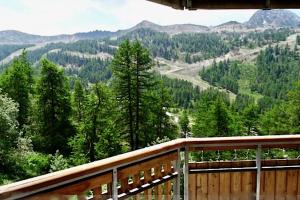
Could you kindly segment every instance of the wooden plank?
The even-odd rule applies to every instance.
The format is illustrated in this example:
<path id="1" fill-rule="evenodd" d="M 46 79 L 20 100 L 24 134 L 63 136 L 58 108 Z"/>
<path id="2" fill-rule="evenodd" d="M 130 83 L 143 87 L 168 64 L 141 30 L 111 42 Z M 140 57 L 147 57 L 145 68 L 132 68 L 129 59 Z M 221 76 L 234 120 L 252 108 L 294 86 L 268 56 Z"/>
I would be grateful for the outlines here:
<path id="1" fill-rule="evenodd" d="M 149 189 L 144 191 L 144 196 L 145 200 L 152 200 L 152 194 L 153 188 Z"/>
<path id="2" fill-rule="evenodd" d="M 162 185 L 158 185 L 154 187 L 154 192 L 153 196 L 154 194 L 154 199 L 157 200 L 162 200 L 163 194 L 163 192 Z"/>
<path id="3" fill-rule="evenodd" d="M 300 170 L 296 170 L 298 171 L 297 182 L 298 182 L 297 185 L 297 200 L 300 200 Z"/>
<path id="4" fill-rule="evenodd" d="M 208 174 L 206 173 L 202 173 L 204 174 L 197 174 L 197 180 L 196 199 L 199 200 L 207 200 L 208 198 Z M 199 168 L 206 168 L 208 164 L 206 163 L 200 163 L 196 166 L 199 166 Z"/>
<path id="5" fill-rule="evenodd" d="M 61 195 L 71 195 L 80 194 L 88 190 L 99 187 L 103 184 L 106 184 L 112 182 L 112 173 L 107 173 L 109 174 L 105 174 L 98 177 L 93 178 L 74 184 L 52 191 L 51 193 Z"/>
<path id="6" fill-rule="evenodd" d="M 161 179 L 162 177 L 162 168 L 160 164 L 158 164 L 154 167 L 154 171 L 155 175 L 154 174 L 155 179 Z"/>
<path id="7" fill-rule="evenodd" d="M 0 199 L 12 197 L 15 195 L 25 196 L 33 192 L 42 190 L 44 188 L 48 188 L 59 183 L 67 182 L 79 179 L 98 172 L 110 170 L 116 166 L 129 164 L 138 160 L 164 152 L 172 151 L 185 146 L 202 145 L 209 145 L 213 147 L 238 145 L 239 146 L 246 146 L 250 144 L 260 144 L 263 148 L 272 147 L 299 147 L 300 141 L 300 135 L 288 135 L 286 136 L 252 136 L 212 138 L 197 138 L 179 139 L 147 148 L 135 151 L 87 164 L 75 167 L 61 171 L 37 177 L 3 186 L 0 187 Z"/>
<path id="8" fill-rule="evenodd" d="M 127 193 L 129 189 L 128 178 L 124 178 L 120 180 L 121 187 L 120 188 L 120 193 L 122 194 L 123 193 Z"/>
<path id="9" fill-rule="evenodd" d="M 169 163 L 174 160 L 177 160 L 178 158 L 178 154 L 177 152 L 175 153 L 169 154 L 161 157 L 150 160 L 149 161 L 140 163 L 123 169 L 120 169 L 118 172 L 118 179 L 121 179 L 130 175 L 134 175 L 135 174 L 139 171 L 143 171 L 148 170 L 152 167 L 161 165 Z"/>
<path id="10" fill-rule="evenodd" d="M 220 174 L 218 173 L 209 173 L 208 176 L 208 200 L 218 200 L 219 198 L 219 186 Z M 218 167 L 218 163 L 213 163 L 208 165 L 210 166 L 208 167 L 214 168 Z"/>
<path id="11" fill-rule="evenodd" d="M 287 191 L 286 200 L 296 200 L 297 198 L 297 192 L 298 176 L 298 170 L 287 170 Z"/>
<path id="12" fill-rule="evenodd" d="M 231 176 L 229 172 L 227 173 L 220 173 L 220 190 L 219 199 L 222 200 L 230 200 L 231 190 Z M 221 162 L 220 165 L 220 167 L 231 167 L 232 162 Z"/>
<path id="13" fill-rule="evenodd" d="M 170 174 L 174 173 L 173 172 L 172 166 L 172 162 L 170 161 L 168 161 L 164 166 L 164 170 L 163 174 L 164 176 Z"/>
<path id="14" fill-rule="evenodd" d="M 92 189 L 93 195 L 93 200 L 101 200 L 101 188 L 100 187 Z"/>
<path id="15" fill-rule="evenodd" d="M 264 194 L 265 200 L 274 200 L 275 198 L 276 182 L 276 172 L 274 171 L 265 171 L 264 174 L 264 189 L 265 187 Z"/>
<path id="16" fill-rule="evenodd" d="M 149 183 L 151 183 L 152 178 L 150 168 L 149 170 L 145 170 L 144 173 L 144 177 L 143 182 L 144 184 Z M 152 200 L 152 189 L 153 188 L 149 189 L 144 192 L 145 200 Z"/>
<path id="17" fill-rule="evenodd" d="M 255 199 L 255 187 L 252 185 L 254 184 L 256 185 L 255 179 L 256 177 L 256 173 L 254 172 L 242 172 L 242 193 L 241 198 L 247 200 L 251 200 Z M 243 162 L 242 163 L 243 167 L 249 167 L 253 166 L 253 162 L 251 161 L 245 161 Z"/>
<path id="18" fill-rule="evenodd" d="M 133 175 L 133 185 L 132 183 L 133 187 L 133 188 L 137 188 L 141 186 L 140 172 L 136 173 L 138 174 Z"/>
<path id="19" fill-rule="evenodd" d="M 196 198 L 196 181 L 197 175 L 195 174 L 190 174 L 188 175 L 189 179 L 188 183 L 189 183 L 188 189 L 189 193 L 189 200 L 196 200 L 197 196 Z"/>
<path id="20" fill-rule="evenodd" d="M 260 198 L 261 200 L 265 200 L 265 194 L 266 196 L 265 192 L 266 194 L 265 189 L 266 189 L 265 186 L 265 171 L 261 171 L 260 182 Z M 255 186 L 253 189 L 255 191 L 254 195 L 255 194 L 256 197 L 256 178 L 257 173 L 255 171 L 255 175 L 253 176 L 255 176 L 253 180 L 254 184 L 252 185 Z"/>
<path id="21" fill-rule="evenodd" d="M 242 179 L 241 179 L 242 177 L 241 172 L 234 172 L 232 173 L 231 174 L 231 199 L 234 200 L 240 200 L 240 198 L 242 191 Z M 239 167 L 242 165 L 238 162 L 234 162 L 232 165 L 232 167 Z"/>
<path id="22" fill-rule="evenodd" d="M 108 194 L 107 198 L 112 198 L 112 183 L 108 184 L 107 185 L 107 196 Z"/>
<path id="23" fill-rule="evenodd" d="M 172 193 L 171 195 L 172 191 L 172 181 L 170 180 L 171 181 L 167 181 L 165 184 L 165 200 L 171 200 L 172 198 Z"/>
<path id="24" fill-rule="evenodd" d="M 286 193 L 287 187 L 286 189 L 287 184 L 286 180 L 287 176 L 286 170 L 276 170 L 276 176 L 275 193 L 275 200 L 283 200 L 287 199 L 284 197 L 286 197 Z M 280 163 L 282 163 L 281 161 Z"/>

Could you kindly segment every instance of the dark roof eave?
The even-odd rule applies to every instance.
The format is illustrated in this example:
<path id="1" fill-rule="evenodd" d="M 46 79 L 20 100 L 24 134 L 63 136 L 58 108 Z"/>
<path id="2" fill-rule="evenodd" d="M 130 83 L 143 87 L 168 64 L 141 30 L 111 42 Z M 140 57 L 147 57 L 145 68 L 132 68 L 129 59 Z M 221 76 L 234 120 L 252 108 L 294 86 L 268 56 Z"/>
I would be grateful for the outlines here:
<path id="1" fill-rule="evenodd" d="M 186 9 L 190 10 L 205 9 L 283 9 L 300 8 L 300 1 L 296 0 L 247 0 L 249 1 L 243 0 L 147 0 L 149 1 L 161 4 L 177 9 Z"/>

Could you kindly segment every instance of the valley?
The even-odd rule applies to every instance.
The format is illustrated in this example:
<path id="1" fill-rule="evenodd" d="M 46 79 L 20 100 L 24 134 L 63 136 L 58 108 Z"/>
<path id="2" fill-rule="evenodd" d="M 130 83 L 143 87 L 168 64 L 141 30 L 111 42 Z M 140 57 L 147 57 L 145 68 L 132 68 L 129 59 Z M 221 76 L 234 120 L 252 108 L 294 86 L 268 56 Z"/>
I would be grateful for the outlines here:
<path id="1" fill-rule="evenodd" d="M 216 26 L 207 27 L 193 24 L 178 24 L 163 26 L 145 20 L 131 28 L 114 32 L 106 31 L 97 31 L 77 33 L 69 35 L 43 36 L 23 33 L 18 31 L 0 31 L 0 133 L 5 136 L 0 138 L 0 185 L 87 163 L 185 136 L 200 137 L 250 136 L 280 134 L 300 134 L 299 114 L 300 68 L 300 18 L 289 10 L 273 10 L 271 11 L 258 11 L 245 23 L 232 21 Z M 278 158 L 287 158 L 280 153 L 273 151 Z M 222 158 L 232 159 L 224 154 Z M 241 160 L 246 158 L 240 153 Z"/>

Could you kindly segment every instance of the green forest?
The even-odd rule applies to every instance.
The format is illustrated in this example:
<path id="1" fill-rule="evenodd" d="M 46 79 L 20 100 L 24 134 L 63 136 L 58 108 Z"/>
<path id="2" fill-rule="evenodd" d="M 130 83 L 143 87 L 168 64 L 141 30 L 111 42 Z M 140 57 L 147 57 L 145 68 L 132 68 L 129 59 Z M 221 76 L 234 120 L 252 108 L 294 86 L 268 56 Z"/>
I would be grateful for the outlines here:
<path id="1" fill-rule="evenodd" d="M 179 34 L 174 36 L 145 29 L 141 29 L 126 34 L 114 40 L 106 39 L 101 41 L 87 40 L 70 43 L 52 43 L 33 51 L 26 51 L 9 63 L 0 67 L 0 184 L 5 184 L 109 157 L 181 137 L 201 137 L 251 135 L 300 134 L 300 67 L 299 52 L 297 48 L 270 46 L 260 51 L 253 63 L 228 60 L 215 63 L 199 72 L 200 77 L 214 86 L 204 91 L 187 81 L 169 78 L 158 73 L 154 69 L 158 63 L 154 58 L 161 57 L 168 60 L 182 60 L 187 63 L 192 63 L 226 54 L 230 51 L 240 47 L 255 48 L 274 42 L 284 41 L 293 31 L 288 29 L 268 30 L 261 32 L 214 34 L 199 33 L 191 34 Z M 9 48 L 3 47 L 3 57 L 13 51 L 24 48 L 26 46 L 13 46 Z M 232 101 L 227 94 L 217 88 L 224 88 L 236 94 L 236 98 Z M 111 56 L 104 58 L 89 56 L 104 53 Z M 280 151 L 266 156 L 285 157 Z M 70 51 L 82 53 L 82 56 L 70 54 Z M 232 154 L 223 155 L 223 159 L 230 159 Z M 217 159 L 215 153 L 206 157 Z M 288 156 L 296 156 L 291 152 L 287 151 Z M 195 155 L 193 159 L 200 159 L 200 155 Z M 242 154 L 238 154 L 242 158 L 247 158 Z"/>

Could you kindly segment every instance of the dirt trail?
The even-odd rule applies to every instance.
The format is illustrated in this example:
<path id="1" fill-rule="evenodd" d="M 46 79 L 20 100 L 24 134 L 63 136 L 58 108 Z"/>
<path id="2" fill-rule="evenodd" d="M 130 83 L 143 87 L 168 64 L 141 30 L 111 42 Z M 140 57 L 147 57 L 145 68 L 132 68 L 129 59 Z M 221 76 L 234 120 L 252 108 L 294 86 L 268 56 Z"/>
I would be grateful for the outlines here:
<path id="1" fill-rule="evenodd" d="M 228 59 L 233 60 L 239 60 L 245 62 L 253 62 L 260 51 L 266 49 L 268 45 L 262 47 L 258 47 L 254 49 L 242 48 L 238 50 L 233 50 L 222 56 L 212 59 L 203 60 L 203 61 L 191 64 L 189 64 L 179 61 L 174 62 L 161 58 L 156 58 L 162 66 L 156 69 L 162 74 L 167 76 L 171 78 L 176 78 L 188 81 L 192 83 L 196 86 L 200 86 L 200 89 L 204 90 L 212 86 L 207 82 L 201 79 L 201 77 L 197 74 L 204 68 L 211 66 L 214 59 L 217 62 L 223 61 Z M 284 46 L 288 44 L 292 48 L 296 43 L 296 39 L 297 33 L 287 37 L 287 40 L 272 44 L 272 46 L 278 45 L 280 46 Z M 235 93 L 222 89 L 220 90 L 228 92 L 231 99 L 233 99 L 236 97 Z"/>
<path id="2" fill-rule="evenodd" d="M 9 63 L 11 61 L 16 57 L 20 56 L 22 54 L 23 50 L 24 49 L 20 49 L 12 53 L 8 56 L 7 57 L 0 61 L 0 65 Z M 38 44 L 34 46 L 26 48 L 26 51 L 33 51 L 43 47 L 47 44 L 45 43 L 43 44 Z"/>

